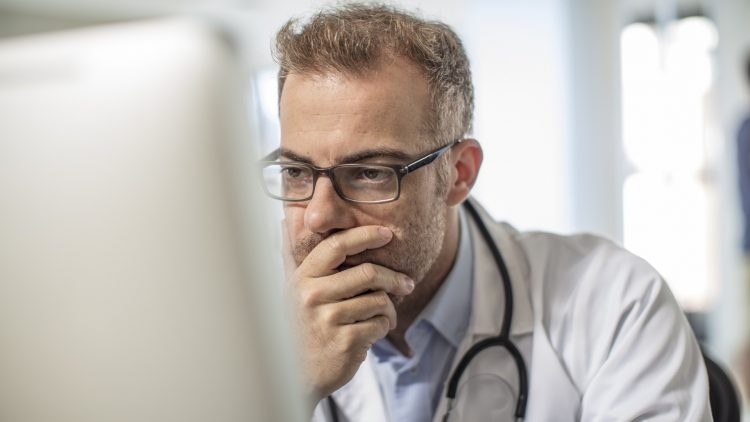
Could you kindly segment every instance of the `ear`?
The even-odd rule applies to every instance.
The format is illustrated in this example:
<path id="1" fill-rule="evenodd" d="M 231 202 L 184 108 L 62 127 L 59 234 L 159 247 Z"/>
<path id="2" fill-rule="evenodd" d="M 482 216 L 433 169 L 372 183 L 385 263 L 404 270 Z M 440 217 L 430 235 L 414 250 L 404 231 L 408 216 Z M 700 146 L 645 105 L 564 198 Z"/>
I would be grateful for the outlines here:
<path id="1" fill-rule="evenodd" d="M 475 183 L 483 160 L 483 154 L 481 146 L 477 140 L 468 138 L 463 140 L 452 149 L 450 159 L 452 180 L 447 195 L 446 201 L 449 206 L 456 206 L 463 202 L 469 195 L 471 190 Z"/>

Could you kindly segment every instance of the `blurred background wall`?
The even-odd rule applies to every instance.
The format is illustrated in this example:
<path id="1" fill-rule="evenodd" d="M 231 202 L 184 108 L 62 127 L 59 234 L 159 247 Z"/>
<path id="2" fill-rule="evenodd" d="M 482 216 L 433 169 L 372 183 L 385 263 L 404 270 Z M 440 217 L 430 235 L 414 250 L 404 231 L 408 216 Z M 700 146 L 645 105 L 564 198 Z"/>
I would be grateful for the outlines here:
<path id="1" fill-rule="evenodd" d="M 394 3 L 452 24 L 464 41 L 472 62 L 476 92 L 475 134 L 485 149 L 485 165 L 474 193 L 498 219 L 507 220 L 520 228 L 572 232 L 594 232 L 613 239 L 649 260 L 666 277 L 682 306 L 688 311 L 708 350 L 736 373 L 741 347 L 750 332 L 748 305 L 750 278 L 744 273 L 736 165 L 735 136 L 742 117 L 750 111 L 747 87 L 743 79 L 742 60 L 750 49 L 750 0 L 432 0 L 406 0 Z M 277 143 L 275 68 L 270 53 L 272 34 L 290 15 L 302 15 L 327 3 L 319 1 L 283 0 L 190 1 L 186 0 L 0 0 L 0 39 L 188 10 L 220 14 L 243 32 L 249 73 L 258 94 L 248 99 L 252 112 L 261 114 L 262 151 L 272 150 Z"/>

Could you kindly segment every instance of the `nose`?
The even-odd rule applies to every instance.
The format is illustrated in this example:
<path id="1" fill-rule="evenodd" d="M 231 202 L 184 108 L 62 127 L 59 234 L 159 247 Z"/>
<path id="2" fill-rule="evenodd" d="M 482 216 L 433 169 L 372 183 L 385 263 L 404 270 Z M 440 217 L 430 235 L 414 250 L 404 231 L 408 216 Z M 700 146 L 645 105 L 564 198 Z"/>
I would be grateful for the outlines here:
<path id="1" fill-rule="evenodd" d="M 326 236 L 337 231 L 355 227 L 354 216 L 351 209 L 351 204 L 339 197 L 328 177 L 319 177 L 316 183 L 313 196 L 309 201 L 306 207 L 304 217 L 304 224 L 308 231 Z"/>

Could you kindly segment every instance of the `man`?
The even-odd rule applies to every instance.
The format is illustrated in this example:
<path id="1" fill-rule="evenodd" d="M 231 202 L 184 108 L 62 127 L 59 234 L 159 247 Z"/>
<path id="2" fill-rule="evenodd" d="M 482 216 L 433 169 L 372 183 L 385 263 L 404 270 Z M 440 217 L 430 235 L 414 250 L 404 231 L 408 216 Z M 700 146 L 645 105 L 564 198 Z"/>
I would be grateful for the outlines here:
<path id="1" fill-rule="evenodd" d="M 469 65 L 462 44 L 450 27 L 386 7 L 353 4 L 322 12 L 303 23 L 291 21 L 278 33 L 275 53 L 279 64 L 281 147 L 264 165 L 267 193 L 284 201 L 287 271 L 299 328 L 304 374 L 315 407 L 313 420 L 350 421 L 407 421 L 454 420 L 510 420 L 524 413 L 528 421 L 612 420 L 710 421 L 705 370 L 694 337 L 662 279 L 649 265 L 607 241 L 590 236 L 564 237 L 541 233 L 524 234 L 492 221 L 469 197 L 483 160 L 480 144 L 469 136 L 473 110 L 473 93 Z M 467 365 L 458 365 L 473 345 L 483 340 L 494 345 L 476 354 Z"/>

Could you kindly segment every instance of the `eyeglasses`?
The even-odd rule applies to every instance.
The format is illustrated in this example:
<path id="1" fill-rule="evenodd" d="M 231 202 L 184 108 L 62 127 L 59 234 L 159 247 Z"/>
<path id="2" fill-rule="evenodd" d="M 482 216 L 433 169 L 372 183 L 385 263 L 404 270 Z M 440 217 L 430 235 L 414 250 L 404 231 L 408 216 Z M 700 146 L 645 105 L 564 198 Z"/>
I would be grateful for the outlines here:
<path id="1" fill-rule="evenodd" d="M 312 199 L 317 179 L 321 174 L 328 177 L 338 195 L 346 201 L 357 203 L 385 203 L 397 200 L 400 195 L 402 178 L 418 169 L 431 163 L 462 140 L 459 139 L 405 165 L 365 164 L 352 163 L 323 168 L 317 167 L 307 163 L 270 161 L 278 158 L 278 149 L 261 161 L 262 179 L 265 192 L 272 198 L 290 202 L 300 202 Z"/>

